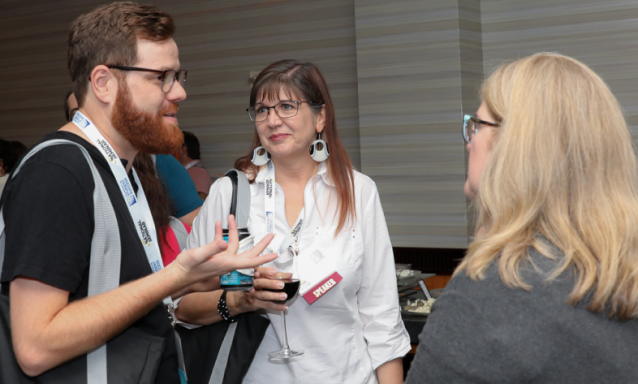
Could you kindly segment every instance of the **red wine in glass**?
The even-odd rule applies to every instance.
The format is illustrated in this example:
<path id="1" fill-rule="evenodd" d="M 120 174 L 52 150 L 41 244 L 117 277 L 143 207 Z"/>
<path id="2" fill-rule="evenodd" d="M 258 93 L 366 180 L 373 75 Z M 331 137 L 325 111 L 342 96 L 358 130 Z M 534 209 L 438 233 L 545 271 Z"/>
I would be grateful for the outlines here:
<path id="1" fill-rule="evenodd" d="M 282 311 L 283 346 L 281 350 L 272 352 L 269 353 L 269 361 L 277 361 L 286 360 L 294 357 L 303 355 L 305 351 L 295 351 L 291 350 L 288 344 L 288 340 L 286 326 L 286 311 Z M 298 292 L 300 284 L 299 279 L 288 279 L 280 281 L 284 282 L 284 288 L 279 290 L 268 290 L 275 292 L 284 292 L 287 296 L 286 300 L 282 301 L 274 301 L 275 303 L 282 304 L 288 303 L 295 298 Z"/>
<path id="2" fill-rule="evenodd" d="M 299 289 L 300 283 L 299 279 L 289 279 L 285 280 L 281 280 L 284 284 L 284 288 L 279 290 L 267 289 L 267 291 L 278 292 L 284 292 L 287 296 L 286 300 L 280 301 L 272 301 L 278 304 L 285 304 L 295 298 L 297 294 Z"/>

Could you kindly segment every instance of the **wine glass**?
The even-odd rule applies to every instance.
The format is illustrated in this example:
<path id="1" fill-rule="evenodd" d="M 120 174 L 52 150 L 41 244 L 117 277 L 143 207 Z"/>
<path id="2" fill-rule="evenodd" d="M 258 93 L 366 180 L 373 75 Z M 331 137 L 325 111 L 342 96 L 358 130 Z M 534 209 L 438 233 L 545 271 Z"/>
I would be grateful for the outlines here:
<path id="1" fill-rule="evenodd" d="M 271 352 L 269 354 L 269 361 L 279 361 L 303 355 L 305 351 L 295 351 L 291 350 L 288 344 L 286 325 L 286 315 L 287 311 L 282 311 L 283 342 L 282 350 Z M 280 290 L 268 290 L 275 292 L 285 292 L 288 298 L 284 301 L 274 301 L 275 303 L 282 304 L 290 303 L 296 296 L 298 292 L 300 284 L 299 279 L 287 279 L 281 280 L 284 284 L 284 288 Z"/>

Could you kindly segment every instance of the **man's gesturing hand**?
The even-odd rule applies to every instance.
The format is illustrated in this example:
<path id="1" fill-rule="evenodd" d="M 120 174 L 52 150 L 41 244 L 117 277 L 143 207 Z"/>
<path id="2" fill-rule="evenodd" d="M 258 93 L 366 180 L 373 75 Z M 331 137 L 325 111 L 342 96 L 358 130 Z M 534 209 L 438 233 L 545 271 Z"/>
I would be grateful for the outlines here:
<path id="1" fill-rule="evenodd" d="M 259 257 L 275 235 L 268 234 L 251 249 L 240 254 L 236 254 L 239 244 L 236 220 L 231 214 L 228 219 L 229 227 L 229 240 L 227 244 L 223 239 L 222 235 L 221 222 L 217 221 L 215 227 L 215 240 L 201 247 L 188 250 L 181 253 L 172 264 L 180 270 L 186 280 L 191 284 L 210 277 L 223 275 L 237 269 L 253 268 L 273 260 L 278 256 L 273 253 Z"/>

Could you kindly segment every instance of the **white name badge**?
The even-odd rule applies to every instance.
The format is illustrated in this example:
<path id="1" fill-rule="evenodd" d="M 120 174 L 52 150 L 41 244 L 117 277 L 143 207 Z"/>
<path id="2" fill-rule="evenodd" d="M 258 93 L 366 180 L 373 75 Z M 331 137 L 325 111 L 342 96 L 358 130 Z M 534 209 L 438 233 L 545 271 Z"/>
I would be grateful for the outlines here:
<path id="1" fill-rule="evenodd" d="M 299 271 L 303 271 L 303 277 L 299 291 L 301 296 L 310 304 L 312 304 L 341 282 L 343 278 L 336 270 L 332 262 L 325 257 L 319 248 L 313 247 L 307 252 L 302 252 L 296 259 Z"/>

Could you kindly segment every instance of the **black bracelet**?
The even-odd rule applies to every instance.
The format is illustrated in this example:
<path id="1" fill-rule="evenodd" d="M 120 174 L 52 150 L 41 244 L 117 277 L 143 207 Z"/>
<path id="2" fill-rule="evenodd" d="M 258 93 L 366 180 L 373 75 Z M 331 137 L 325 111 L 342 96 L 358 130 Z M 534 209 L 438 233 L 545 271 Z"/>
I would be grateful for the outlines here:
<path id="1" fill-rule="evenodd" d="M 237 322 L 237 317 L 233 317 L 231 316 L 227 305 L 226 298 L 227 291 L 223 289 L 223 292 L 219 300 L 217 307 L 218 311 L 221 316 L 223 320 L 229 323 L 233 323 Z"/>

